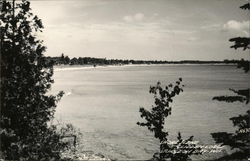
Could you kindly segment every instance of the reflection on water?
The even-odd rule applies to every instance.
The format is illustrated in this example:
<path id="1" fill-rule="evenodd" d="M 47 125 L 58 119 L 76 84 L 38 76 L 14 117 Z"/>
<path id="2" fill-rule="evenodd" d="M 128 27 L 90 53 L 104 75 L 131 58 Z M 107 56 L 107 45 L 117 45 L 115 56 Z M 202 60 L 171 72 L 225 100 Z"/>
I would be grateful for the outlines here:
<path id="1" fill-rule="evenodd" d="M 212 101 L 212 97 L 218 95 L 231 94 L 227 89 L 232 88 L 245 88 L 249 79 L 249 75 L 245 74 L 234 66 L 210 65 L 162 65 L 160 66 L 132 66 L 97 68 L 83 68 L 71 70 L 56 70 L 54 76 L 55 82 L 51 92 L 57 92 L 62 90 L 66 93 L 58 105 L 56 113 L 56 117 L 66 122 L 70 122 L 82 130 L 84 144 L 82 148 L 102 153 L 113 158 L 126 159 L 149 159 L 157 149 L 158 143 L 147 129 L 136 125 L 137 121 L 141 120 L 139 112 L 139 106 L 150 108 L 153 102 L 152 96 L 148 91 L 150 85 L 154 85 L 158 81 L 167 84 L 175 81 L 181 76 L 185 85 L 183 93 L 175 99 L 172 111 L 172 115 L 167 119 L 166 126 L 170 133 L 170 138 L 174 140 L 180 130 L 185 138 L 193 134 L 195 139 L 205 144 L 213 144 L 213 140 L 210 135 L 212 132 L 225 131 L 229 132 L 234 130 L 229 118 L 246 111 L 245 105 L 239 103 L 231 104 Z"/>

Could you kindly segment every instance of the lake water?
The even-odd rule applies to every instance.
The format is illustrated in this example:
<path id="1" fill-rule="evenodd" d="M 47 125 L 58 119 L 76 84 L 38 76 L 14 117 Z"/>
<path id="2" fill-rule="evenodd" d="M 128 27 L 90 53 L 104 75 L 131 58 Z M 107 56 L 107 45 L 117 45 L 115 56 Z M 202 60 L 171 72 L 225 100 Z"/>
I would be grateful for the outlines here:
<path id="1" fill-rule="evenodd" d="M 136 122 L 141 121 L 139 107 L 143 107 L 149 109 L 153 103 L 153 96 L 148 92 L 150 85 L 155 85 L 158 80 L 164 85 L 174 82 L 180 77 L 183 77 L 184 92 L 175 98 L 172 110 L 172 115 L 167 118 L 166 125 L 172 140 L 176 140 L 177 132 L 180 131 L 184 138 L 193 135 L 194 139 L 203 144 L 215 144 L 209 133 L 222 131 L 233 132 L 234 129 L 229 118 L 245 112 L 247 104 L 235 103 L 231 104 L 222 102 L 212 101 L 213 96 L 230 94 L 229 88 L 241 89 L 249 86 L 249 75 L 234 66 L 214 65 L 146 65 L 144 66 L 121 66 L 107 67 L 87 68 L 85 67 L 56 69 L 54 75 L 55 82 L 52 89 L 53 93 L 63 90 L 66 93 L 58 105 L 56 112 L 56 118 L 61 121 L 71 123 L 81 130 L 83 137 L 81 148 L 84 150 L 92 150 L 97 153 L 101 153 L 112 158 L 123 159 L 149 159 L 158 148 L 158 141 L 154 139 L 153 135 L 144 127 L 139 127 Z"/>

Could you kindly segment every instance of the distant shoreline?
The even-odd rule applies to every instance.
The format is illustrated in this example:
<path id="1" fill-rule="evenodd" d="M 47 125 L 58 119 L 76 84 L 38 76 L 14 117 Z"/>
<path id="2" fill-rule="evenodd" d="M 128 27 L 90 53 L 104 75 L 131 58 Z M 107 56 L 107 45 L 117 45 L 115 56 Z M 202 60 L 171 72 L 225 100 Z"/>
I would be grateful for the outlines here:
<path id="1" fill-rule="evenodd" d="M 70 70 L 90 69 L 96 69 L 112 67 L 132 67 L 155 66 L 182 66 L 180 65 L 187 66 L 191 65 L 200 66 L 204 66 L 208 65 L 217 66 L 234 66 L 237 64 L 233 63 L 203 63 L 199 64 L 195 63 L 186 63 L 184 64 L 132 64 L 112 65 L 79 65 L 54 65 L 54 69 L 55 71 Z"/>
<path id="2" fill-rule="evenodd" d="M 52 63 L 57 66 L 64 65 L 73 66 L 77 65 L 78 66 L 83 66 L 87 67 L 92 66 L 114 66 L 133 65 L 151 65 L 176 64 L 199 64 L 197 65 L 206 64 L 204 65 L 211 64 L 236 64 L 242 61 L 243 60 L 228 60 L 226 59 L 221 61 L 209 60 L 185 60 L 177 61 L 157 60 L 147 60 L 119 59 L 114 59 L 98 58 L 88 57 L 68 58 L 70 57 L 62 55 L 58 57 L 46 57 L 46 61 L 50 63 Z"/>

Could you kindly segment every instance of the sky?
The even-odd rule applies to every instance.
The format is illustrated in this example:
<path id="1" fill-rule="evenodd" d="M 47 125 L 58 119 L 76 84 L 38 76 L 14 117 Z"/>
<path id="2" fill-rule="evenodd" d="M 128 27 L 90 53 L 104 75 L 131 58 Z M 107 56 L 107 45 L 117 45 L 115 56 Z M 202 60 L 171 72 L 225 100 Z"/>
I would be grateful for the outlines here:
<path id="1" fill-rule="evenodd" d="M 249 11 L 242 10 L 238 7 L 248 2 L 245 0 L 49 0 L 32 0 L 31 5 L 32 11 L 42 19 L 45 29 L 39 35 L 40 39 L 44 40 L 44 45 L 48 47 L 45 55 L 50 56 L 58 56 L 62 54 L 72 57 L 94 57 L 112 59 L 129 59 L 152 60 L 213 60 L 236 59 L 243 58 L 250 59 L 250 53 L 241 49 L 235 50 L 230 48 L 231 43 L 227 39 L 240 36 L 249 36 L 250 28 L 250 23 L 249 19 L 250 15 Z"/>

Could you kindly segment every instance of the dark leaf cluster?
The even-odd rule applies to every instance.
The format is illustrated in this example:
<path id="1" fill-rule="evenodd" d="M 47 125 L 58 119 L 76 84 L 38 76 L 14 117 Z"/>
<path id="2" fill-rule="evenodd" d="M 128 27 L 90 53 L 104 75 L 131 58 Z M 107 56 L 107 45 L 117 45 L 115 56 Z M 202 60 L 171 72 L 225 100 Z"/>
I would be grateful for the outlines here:
<path id="1" fill-rule="evenodd" d="M 250 72 L 249 71 L 250 66 L 250 62 L 247 60 L 242 59 L 237 63 L 237 67 L 240 68 L 242 68 L 245 72 L 246 73 Z"/>
<path id="2" fill-rule="evenodd" d="M 250 10 L 250 3 L 246 3 L 248 4 L 245 4 L 239 7 L 242 9 L 246 10 Z"/>
<path id="3" fill-rule="evenodd" d="M 236 94 L 238 95 L 234 96 L 217 96 L 213 97 L 213 100 L 222 101 L 230 103 L 237 102 L 237 101 L 242 102 L 246 102 L 247 105 L 249 103 L 249 99 L 250 89 L 245 89 L 239 90 L 229 89 L 232 91 Z"/>
<path id="4" fill-rule="evenodd" d="M 61 135 L 57 131 L 55 126 L 48 126 L 48 122 L 53 119 L 57 102 L 59 101 L 64 92 L 60 92 L 56 95 L 51 95 L 47 94 L 53 82 L 52 76 L 53 74 L 53 64 L 48 62 L 43 54 L 46 49 L 41 40 L 37 39 L 36 33 L 43 30 L 43 25 L 41 19 L 31 13 L 30 2 L 26 0 L 18 1 L 18 3 L 12 3 L 11 1 L 3 0 L 1 4 L 0 21 L 0 30 L 1 34 L 0 41 L 1 84 L 0 88 L 1 104 L 0 130 L 1 148 L 0 158 L 8 160 L 20 160 L 24 161 L 29 160 L 31 161 L 60 160 L 61 156 L 60 151 L 66 147 L 65 143 L 61 142 Z"/>
<path id="5" fill-rule="evenodd" d="M 182 77 L 173 84 L 169 84 L 163 88 L 159 82 L 154 86 L 150 87 L 149 93 L 154 95 L 154 104 L 150 110 L 144 108 L 140 108 L 141 117 L 146 121 L 144 122 L 140 122 L 136 123 L 140 126 L 146 126 L 150 131 L 154 133 L 154 137 L 158 139 L 160 143 L 160 151 L 153 156 L 153 160 L 162 161 L 169 159 L 173 161 L 184 161 L 189 159 L 190 155 L 200 154 L 200 150 L 196 148 L 194 144 L 192 145 L 188 143 L 193 140 L 193 136 L 186 140 L 183 140 L 180 133 L 179 133 L 177 138 L 178 140 L 176 144 L 170 144 L 170 143 L 167 137 L 169 133 L 165 129 L 164 125 L 167 117 L 171 115 L 173 98 L 183 92 Z"/>
<path id="6" fill-rule="evenodd" d="M 246 37 L 235 37 L 237 38 L 232 38 L 228 40 L 231 42 L 235 42 L 233 43 L 235 44 L 230 47 L 236 49 L 240 48 L 243 48 L 243 50 L 250 49 L 250 38 Z"/>
<path id="7" fill-rule="evenodd" d="M 215 139 L 216 143 L 220 143 L 223 145 L 227 145 L 234 149 L 236 148 L 241 150 L 241 154 L 246 158 L 250 157 L 250 115 L 250 111 L 249 109 L 245 115 L 241 115 L 234 117 L 230 118 L 234 125 L 237 129 L 235 133 L 220 132 L 214 133 L 211 134 L 214 139 Z"/>
<path id="8" fill-rule="evenodd" d="M 226 160 L 231 159 L 246 159 L 250 157 L 250 110 L 247 110 L 246 114 L 237 116 L 230 118 L 233 124 L 237 129 L 235 133 L 221 132 L 213 133 L 211 134 L 214 139 L 217 143 L 221 143 L 221 144 L 230 146 L 233 149 L 238 149 L 239 151 L 228 156 L 223 157 L 221 160 L 226 159 Z M 241 102 L 245 102 L 247 105 L 249 102 L 250 96 L 250 91 L 249 86 L 248 88 L 240 90 L 230 89 L 232 91 L 237 95 L 235 96 L 217 96 L 212 99 L 214 100 L 223 101 L 231 103 L 237 101 Z M 244 49 L 242 50 L 250 49 L 250 38 L 248 37 L 237 37 L 229 40 L 229 41 L 234 43 L 234 45 L 230 47 L 235 49 L 242 48 Z M 237 62 L 238 68 L 242 68 L 247 74 L 249 72 L 249 68 L 250 66 L 249 61 L 243 59 Z M 242 9 L 249 10 L 250 8 L 250 4 L 248 3 L 240 7 Z"/>

